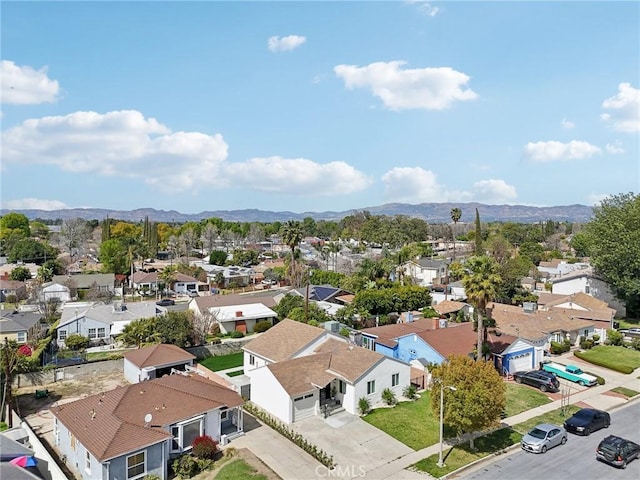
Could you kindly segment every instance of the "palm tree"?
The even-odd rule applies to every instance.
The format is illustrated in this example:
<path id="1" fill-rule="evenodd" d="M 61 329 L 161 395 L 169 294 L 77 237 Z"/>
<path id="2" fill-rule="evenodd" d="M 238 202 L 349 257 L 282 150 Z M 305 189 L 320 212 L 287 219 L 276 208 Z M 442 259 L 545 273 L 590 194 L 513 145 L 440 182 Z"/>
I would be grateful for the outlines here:
<path id="1" fill-rule="evenodd" d="M 158 275 L 159 279 L 164 283 L 165 289 L 173 290 L 173 287 L 177 280 L 177 271 L 175 267 L 171 266 L 164 268 Z"/>
<path id="2" fill-rule="evenodd" d="M 474 307 L 474 315 L 477 320 L 477 331 L 478 335 L 477 346 L 477 359 L 483 358 L 482 348 L 486 334 L 483 319 L 486 312 L 486 307 L 488 303 L 496 298 L 502 279 L 498 273 L 498 265 L 491 257 L 483 256 L 473 256 L 465 264 L 467 271 L 462 280 L 466 295 L 469 301 Z"/>
<path id="3" fill-rule="evenodd" d="M 295 268 L 295 250 L 302 240 L 303 234 L 301 223 L 297 221 L 290 220 L 285 223 L 282 232 L 283 241 L 291 250 L 291 279 L 293 280 L 296 269 Z"/>
<path id="4" fill-rule="evenodd" d="M 453 240 L 453 259 L 455 262 L 456 255 L 455 250 L 456 246 L 455 239 L 456 241 L 456 237 L 455 226 L 456 226 L 458 221 L 460 220 L 462 213 L 461 209 L 457 208 L 452 208 L 451 211 L 451 218 L 454 223 Z"/>

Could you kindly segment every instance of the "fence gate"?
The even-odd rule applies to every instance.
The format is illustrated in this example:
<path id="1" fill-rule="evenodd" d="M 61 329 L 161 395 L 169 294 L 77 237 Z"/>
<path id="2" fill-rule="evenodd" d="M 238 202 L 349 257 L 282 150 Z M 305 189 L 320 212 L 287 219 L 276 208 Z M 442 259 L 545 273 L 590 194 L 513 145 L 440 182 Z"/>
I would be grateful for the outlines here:
<path id="1" fill-rule="evenodd" d="M 55 372 L 55 382 L 64 380 L 65 376 L 65 374 L 64 369 L 57 369 Z"/>

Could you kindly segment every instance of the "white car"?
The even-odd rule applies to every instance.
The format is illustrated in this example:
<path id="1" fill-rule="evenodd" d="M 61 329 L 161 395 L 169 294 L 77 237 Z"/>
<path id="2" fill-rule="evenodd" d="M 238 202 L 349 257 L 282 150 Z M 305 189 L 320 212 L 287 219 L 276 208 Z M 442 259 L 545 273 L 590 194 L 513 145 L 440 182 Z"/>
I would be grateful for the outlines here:
<path id="1" fill-rule="evenodd" d="M 551 424 L 539 424 L 522 437 L 521 442 L 522 449 L 532 453 L 545 453 L 550 448 L 566 443 L 568 435 L 564 427 Z"/>

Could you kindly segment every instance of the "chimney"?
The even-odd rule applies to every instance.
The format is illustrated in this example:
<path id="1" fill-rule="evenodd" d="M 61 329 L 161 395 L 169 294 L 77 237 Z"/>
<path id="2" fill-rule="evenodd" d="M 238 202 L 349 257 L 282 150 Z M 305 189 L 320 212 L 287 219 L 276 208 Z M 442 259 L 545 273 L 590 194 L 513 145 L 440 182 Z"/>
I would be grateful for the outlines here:
<path id="1" fill-rule="evenodd" d="M 241 317 L 243 316 L 243 312 L 241 311 L 236 311 L 235 314 L 236 317 Z"/>
<path id="2" fill-rule="evenodd" d="M 432 318 L 432 329 L 434 330 L 439 329 L 440 323 L 440 319 L 438 318 Z"/>

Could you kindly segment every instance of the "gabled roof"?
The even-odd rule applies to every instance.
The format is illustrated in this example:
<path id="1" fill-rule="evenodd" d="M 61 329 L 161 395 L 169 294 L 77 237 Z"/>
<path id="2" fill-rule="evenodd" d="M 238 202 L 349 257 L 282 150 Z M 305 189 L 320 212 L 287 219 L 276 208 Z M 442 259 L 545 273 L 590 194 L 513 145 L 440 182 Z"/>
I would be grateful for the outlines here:
<path id="1" fill-rule="evenodd" d="M 173 364 L 181 362 L 187 362 L 196 358 L 195 356 L 177 346 L 169 344 L 158 344 L 130 351 L 123 356 L 124 358 L 136 366 L 140 368 Z"/>
<path id="2" fill-rule="evenodd" d="M 245 345 L 242 349 L 270 360 L 274 362 L 279 362 L 290 358 L 304 347 L 327 333 L 323 329 L 289 319 L 285 319 Z"/>
<path id="3" fill-rule="evenodd" d="M 26 286 L 25 282 L 10 280 L 0 279 L 0 290 L 7 291 L 13 291 Z"/>
<path id="4" fill-rule="evenodd" d="M 0 333 L 10 333 L 28 330 L 38 323 L 39 323 L 42 318 L 42 314 L 30 312 L 8 311 L 3 311 L 0 317 Z"/>
<path id="5" fill-rule="evenodd" d="M 441 355 L 446 358 L 450 355 L 468 355 L 473 352 L 477 344 L 477 332 L 473 330 L 473 322 L 456 324 L 449 327 L 426 331 L 416 334 L 421 338 Z"/>
<path id="6" fill-rule="evenodd" d="M 432 307 L 440 314 L 445 315 L 451 313 L 457 312 L 462 309 L 468 304 L 461 302 L 449 300 L 445 300 Z"/>
<path id="7" fill-rule="evenodd" d="M 59 327 L 63 327 L 79 318 L 87 318 L 110 325 L 117 321 L 132 321 L 144 318 L 149 318 L 156 317 L 158 310 L 154 302 L 143 302 L 121 303 L 105 304 L 99 302 L 91 304 L 82 303 L 74 304 L 65 304 L 63 309 Z"/>
<path id="8" fill-rule="evenodd" d="M 133 283 L 137 284 L 158 283 L 158 272 L 152 272 L 136 271 L 133 275 Z"/>
<path id="9" fill-rule="evenodd" d="M 608 303 L 582 292 L 572 294 L 563 296 L 562 298 L 557 298 L 547 303 L 548 308 L 566 303 L 572 303 L 589 310 L 603 310 L 609 308 Z"/>
<path id="10" fill-rule="evenodd" d="M 184 282 L 182 283 L 192 282 L 196 282 L 197 284 L 198 280 L 197 279 L 191 276 L 178 272 L 177 272 L 175 276 L 175 280 L 178 282 Z"/>
<path id="11" fill-rule="evenodd" d="M 433 329 L 433 319 L 428 319 L 422 318 L 411 322 L 405 322 L 362 329 L 361 332 L 369 336 L 377 337 L 375 342 L 393 348 L 397 345 L 396 339 L 402 336 Z"/>
<path id="12" fill-rule="evenodd" d="M 176 374 L 141 383 L 115 389 L 51 408 L 51 412 L 78 440 L 95 457 L 102 462 L 163 441 L 171 438 L 171 433 L 165 429 L 170 425 L 220 407 L 234 407 L 244 404 L 243 399 L 233 391 L 199 376 L 186 376 Z M 152 415 L 152 421 L 145 426 L 145 417 L 148 413 Z"/>
<path id="13" fill-rule="evenodd" d="M 315 352 L 319 354 L 330 353 L 331 355 L 328 370 L 339 375 L 349 381 L 353 383 L 371 368 L 380 361 L 386 358 L 383 354 L 355 345 L 335 339 L 329 338 L 315 349 Z"/>
<path id="14" fill-rule="evenodd" d="M 75 286 L 75 287 L 80 289 L 89 288 L 95 283 L 99 286 L 108 286 L 113 289 L 115 282 L 115 275 L 111 272 L 106 274 L 87 274 L 65 275 L 53 275 L 52 281 L 66 286 L 71 281 Z"/>

